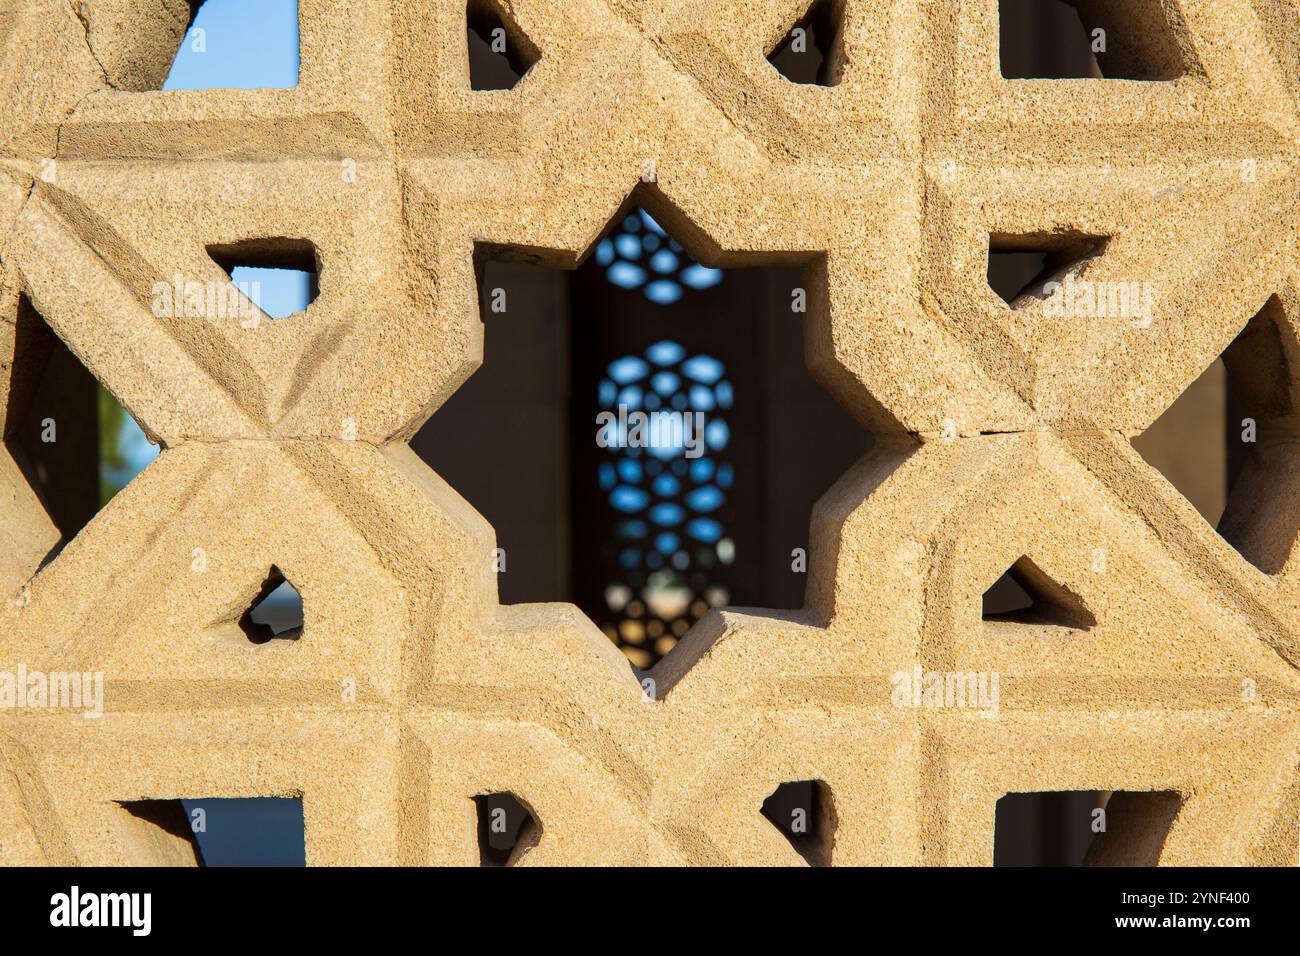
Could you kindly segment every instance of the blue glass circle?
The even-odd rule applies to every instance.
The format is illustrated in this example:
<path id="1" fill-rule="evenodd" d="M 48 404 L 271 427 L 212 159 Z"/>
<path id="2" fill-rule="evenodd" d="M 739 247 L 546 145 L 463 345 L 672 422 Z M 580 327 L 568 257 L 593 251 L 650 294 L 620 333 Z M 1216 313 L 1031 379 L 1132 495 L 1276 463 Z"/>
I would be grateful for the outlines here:
<path id="1" fill-rule="evenodd" d="M 717 381 L 724 373 L 724 366 L 716 359 L 706 355 L 696 355 L 682 363 L 682 370 L 684 374 L 695 381 L 710 385 Z"/>
<path id="2" fill-rule="evenodd" d="M 707 543 L 714 543 L 722 537 L 723 531 L 722 525 L 713 519 L 703 518 L 698 518 L 691 521 L 687 526 L 687 533 L 694 539 Z"/>
<path id="3" fill-rule="evenodd" d="M 719 489 L 711 485 L 707 485 L 695 489 L 688 493 L 685 500 L 687 507 L 698 512 L 708 512 L 718 509 L 724 502 L 724 495 Z"/>
<path id="4" fill-rule="evenodd" d="M 666 527 L 671 527 L 681 523 L 685 518 L 685 511 L 680 505 L 664 502 L 654 506 L 648 513 L 648 517 L 652 523 Z"/>
<path id="5" fill-rule="evenodd" d="M 693 263 L 681 271 L 680 278 L 683 283 L 692 288 L 698 290 L 710 288 L 719 284 L 723 278 L 722 270 L 706 267 L 697 263 Z"/>
<path id="6" fill-rule="evenodd" d="M 685 356 L 685 348 L 678 343 L 668 340 L 664 340 L 650 346 L 646 351 L 647 357 L 657 365 L 670 365 L 678 362 Z"/>
<path id="7" fill-rule="evenodd" d="M 642 244 L 636 237 L 622 233 L 614 239 L 614 245 L 619 256 L 626 260 L 636 260 L 640 258 L 642 253 Z"/>
<path id="8" fill-rule="evenodd" d="M 672 280 L 664 279 L 659 279 L 648 284 L 645 289 L 645 294 L 648 299 L 656 304 L 665 305 L 671 304 L 679 300 L 683 294 L 681 286 Z"/>
<path id="9" fill-rule="evenodd" d="M 706 412 L 714 409 L 716 403 L 713 390 L 706 386 L 698 384 L 692 384 L 689 390 L 689 396 L 690 406 L 693 410 Z"/>
<path id="10" fill-rule="evenodd" d="M 643 209 L 638 211 L 642 222 L 647 228 L 663 237 L 667 237 L 666 231 L 646 212 Z"/>
<path id="11" fill-rule="evenodd" d="M 670 497 L 676 495 L 680 490 L 681 486 L 679 480 L 670 474 L 662 474 L 653 481 L 652 486 L 653 491 L 658 495 L 662 497 Z"/>
<path id="12" fill-rule="evenodd" d="M 679 260 L 677 256 L 669 250 L 661 249 L 652 256 L 650 260 L 650 265 L 653 270 L 662 274 L 670 274 L 676 271 L 679 266 Z"/>
<path id="13" fill-rule="evenodd" d="M 611 506 L 626 513 L 631 513 L 641 510 L 649 503 L 650 497 L 646 491 L 625 485 L 621 485 L 612 490 L 609 496 Z"/>
<path id="14" fill-rule="evenodd" d="M 627 289 L 636 289 L 646 281 L 646 271 L 640 267 L 621 260 L 609 266 L 606 275 L 610 282 L 617 286 Z"/>
<path id="15" fill-rule="evenodd" d="M 648 369 L 647 363 L 641 359 L 634 356 L 626 356 L 611 363 L 608 367 L 608 374 L 618 385 L 626 384 L 645 375 Z"/>
<path id="16" fill-rule="evenodd" d="M 651 381 L 652 387 L 661 395 L 668 396 L 677 390 L 680 385 L 680 381 L 679 377 L 671 372 L 665 371 L 661 371 L 652 376 Z"/>

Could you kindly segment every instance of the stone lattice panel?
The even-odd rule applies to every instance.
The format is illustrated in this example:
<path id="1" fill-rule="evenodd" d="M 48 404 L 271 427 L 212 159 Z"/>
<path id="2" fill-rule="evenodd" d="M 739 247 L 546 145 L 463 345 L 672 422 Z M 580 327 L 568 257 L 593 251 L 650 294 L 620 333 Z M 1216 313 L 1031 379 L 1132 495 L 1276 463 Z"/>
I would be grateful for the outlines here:
<path id="1" fill-rule="evenodd" d="M 789 84 L 764 57 L 807 10 L 807 0 L 500 0 L 509 27 L 536 46 L 541 60 L 512 91 L 470 91 L 463 0 L 300 0 L 301 82 L 293 89 L 155 92 L 188 16 L 180 0 L 5 0 L 0 3 L 0 314 L 0 375 L 8 397 L 21 297 L 163 446 L 161 456 L 48 563 L 57 534 L 11 457 L 0 458 L 0 670 L 103 671 L 107 713 L 95 720 L 55 710 L 0 710 L 0 860 L 13 863 L 134 863 L 168 859 L 167 843 L 140 831 L 119 804 L 152 798 L 303 795 L 309 863 L 477 863 L 473 796 L 509 790 L 542 822 L 531 863 L 795 864 L 803 861 L 758 810 L 780 782 L 820 780 L 833 797 L 835 864 L 988 864 L 998 797 L 1036 790 L 1173 790 L 1183 798 L 1159 859 L 1176 864 L 1296 864 L 1300 752 L 1300 495 L 1287 475 L 1265 535 L 1286 560 L 1270 575 L 1243 560 L 1130 445 L 1275 296 L 1292 355 L 1300 322 L 1300 9 L 1294 0 L 1149 0 L 1170 22 L 1186 71 L 1174 82 L 1006 81 L 999 74 L 997 0 L 845 0 L 842 80 L 830 88 Z M 801 612 L 712 611 L 642 683 L 597 628 L 569 604 L 499 606 L 491 563 L 494 529 L 404 444 L 481 361 L 475 245 L 565 268 L 580 262 L 635 191 L 705 265 L 808 263 L 808 360 L 823 383 L 884 439 L 816 508 L 808 606 Z M 248 329 L 232 317 L 160 318 L 151 307 L 156 282 L 223 280 L 206 246 L 278 236 L 310 240 L 320 257 L 320 296 L 305 315 Z M 1088 279 L 1150 282 L 1159 292 L 1147 323 L 1054 318 L 1041 299 L 1006 307 L 984 280 L 989 235 L 1108 236 Z M 1097 618 L 1093 629 L 1063 636 L 1047 625 L 1005 630 L 981 620 L 980 594 L 1022 555 L 1080 598 Z M 999 673 L 1000 715 L 894 706 L 891 675 L 914 669 Z M 231 637 L 231 622 L 274 564 L 301 590 L 307 611 L 303 639 L 255 646 Z"/>

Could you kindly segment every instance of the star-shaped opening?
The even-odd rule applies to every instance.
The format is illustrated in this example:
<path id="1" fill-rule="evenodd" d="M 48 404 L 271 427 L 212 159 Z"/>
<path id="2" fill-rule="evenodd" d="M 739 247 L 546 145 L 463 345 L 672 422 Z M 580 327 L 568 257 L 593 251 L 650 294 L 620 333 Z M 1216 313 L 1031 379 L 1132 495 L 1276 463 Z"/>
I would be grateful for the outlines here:
<path id="1" fill-rule="evenodd" d="M 415 436 L 410 446 L 493 524 L 497 538 L 501 603 L 572 601 L 639 667 L 648 668 L 673 649 L 712 606 L 802 609 L 810 563 L 809 518 L 816 500 L 873 446 L 872 435 L 822 388 L 802 362 L 805 320 L 824 297 L 814 257 L 804 256 L 805 269 L 793 268 L 791 255 L 724 270 L 701 262 L 704 238 L 654 191 L 635 193 L 574 273 L 520 261 L 536 252 L 480 249 L 478 267 L 485 339 L 483 364 Z M 691 234 L 695 250 L 676 236 Z"/>

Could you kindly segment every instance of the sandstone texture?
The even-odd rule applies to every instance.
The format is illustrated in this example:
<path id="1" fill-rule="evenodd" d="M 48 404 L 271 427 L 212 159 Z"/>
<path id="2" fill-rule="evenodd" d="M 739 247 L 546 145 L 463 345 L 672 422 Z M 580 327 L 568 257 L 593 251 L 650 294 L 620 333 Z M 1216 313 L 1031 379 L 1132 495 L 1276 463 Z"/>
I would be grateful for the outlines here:
<path id="1" fill-rule="evenodd" d="M 1300 768 L 1300 8 L 1294 0 L 1150 0 L 1168 21 L 1184 71 L 1172 81 L 1003 80 L 998 65 L 998 0 L 845 0 L 840 81 L 828 87 L 792 85 L 765 58 L 808 8 L 807 0 L 502 0 L 493 7 L 541 58 L 512 91 L 472 92 L 465 46 L 466 0 L 300 0 L 301 74 L 294 90 L 157 91 L 190 14 L 180 0 L 5 0 L 0 22 L 0 422 L 23 365 L 19 312 L 28 304 L 164 450 L 48 563 L 60 535 L 13 457 L 0 452 L 0 671 L 103 672 L 104 716 L 24 708 L 0 710 L 0 863 L 123 864 L 172 861 L 175 840 L 126 812 L 123 802 L 180 798 L 302 795 L 309 864 L 478 864 L 474 796 L 510 791 L 535 814 L 541 833 L 520 864 L 798 865 L 805 861 L 758 809 L 780 783 L 819 780 L 834 803 L 824 849 L 833 864 L 987 865 L 992 859 L 995 802 L 1010 791 L 1175 791 L 1183 802 L 1167 828 L 1131 836 L 1166 864 L 1297 865 Z M 632 201 L 647 202 L 706 265 L 805 264 L 808 276 L 807 356 L 817 377 L 882 439 L 821 501 L 813 517 L 808 605 L 801 611 L 715 610 L 644 680 L 573 605 L 499 605 L 489 524 L 404 444 L 482 358 L 474 262 L 484 252 L 573 268 Z M 1258 317 L 1276 345 L 1241 358 L 1241 379 L 1259 391 L 1260 450 L 1247 468 L 1234 548 L 1129 444 Z M 209 246 L 310 242 L 321 292 L 306 313 L 246 329 L 233 317 L 158 317 L 157 282 L 226 280 Z M 1005 305 L 985 281 L 990 237 L 1048 244 L 1067 236 L 1105 237 L 1105 250 L 1075 271 L 1095 282 L 1149 282 L 1157 291 L 1149 321 L 1054 315 L 1041 297 Z M 983 621 L 981 594 L 1023 557 L 1088 609 L 1089 628 Z M 1000 712 L 896 706 L 893 676 L 921 670 L 999 674 Z M 234 625 L 274 565 L 304 596 L 303 638 L 252 645 Z"/>

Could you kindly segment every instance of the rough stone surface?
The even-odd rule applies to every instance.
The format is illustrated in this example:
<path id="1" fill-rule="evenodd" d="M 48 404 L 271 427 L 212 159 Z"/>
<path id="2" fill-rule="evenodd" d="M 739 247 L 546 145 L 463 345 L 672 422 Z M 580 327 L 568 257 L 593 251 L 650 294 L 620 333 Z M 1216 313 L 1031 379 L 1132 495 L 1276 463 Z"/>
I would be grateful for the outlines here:
<path id="1" fill-rule="evenodd" d="M 1294 0 L 1153 0 L 1172 21 L 1186 73 L 1172 82 L 1002 80 L 996 0 L 847 0 L 839 85 L 794 86 L 764 56 L 805 12 L 807 0 L 500 0 L 509 25 L 535 44 L 541 60 L 511 92 L 470 91 L 463 0 L 300 0 L 302 69 L 296 90 L 156 92 L 188 14 L 173 0 L 12 0 L 0 3 L 0 395 L 17 365 L 15 322 L 22 296 L 165 450 L 47 565 L 58 534 L 11 457 L 0 454 L 0 669 L 104 672 L 107 712 L 98 720 L 55 710 L 0 710 L 0 862 L 109 864 L 172 860 L 176 847 L 122 810 L 124 800 L 302 794 L 309 864 L 476 863 L 473 796 L 509 790 L 531 807 L 543 830 L 524 864 L 795 864 L 803 861 L 758 809 L 780 782 L 821 780 L 833 797 L 835 864 L 988 864 L 997 798 L 1008 792 L 1051 790 L 1177 791 L 1184 801 L 1160 849 L 1161 864 L 1296 864 L 1300 771 L 1300 474 L 1294 402 L 1300 401 L 1300 9 Z M 483 341 L 474 281 L 475 246 L 572 268 L 635 192 L 707 265 L 807 262 L 813 308 L 807 322 L 809 362 L 824 384 L 886 439 L 823 499 L 814 515 L 809 603 L 803 612 L 713 611 L 655 671 L 649 698 L 619 652 L 572 605 L 497 605 L 490 526 L 403 444 L 477 365 Z M 1251 533 L 1275 558 L 1270 574 L 1245 561 L 1130 445 L 1271 301 L 1290 366 L 1277 426 L 1285 466 L 1257 481 L 1276 506 Z M 1050 316 L 1041 299 L 1006 307 L 984 281 L 989 235 L 1110 237 L 1088 280 L 1149 282 L 1158 290 L 1150 323 Z M 225 280 L 206 246 L 289 237 L 316 246 L 322 291 L 307 313 L 246 330 L 234 318 L 157 318 L 155 282 Z M 1088 632 L 982 621 L 980 594 L 1022 555 L 1084 602 L 1097 620 Z M 914 668 L 1000 674 L 1000 715 L 893 706 L 891 676 Z M 233 627 L 273 563 L 300 589 L 307 613 L 302 640 L 251 645 Z"/>

